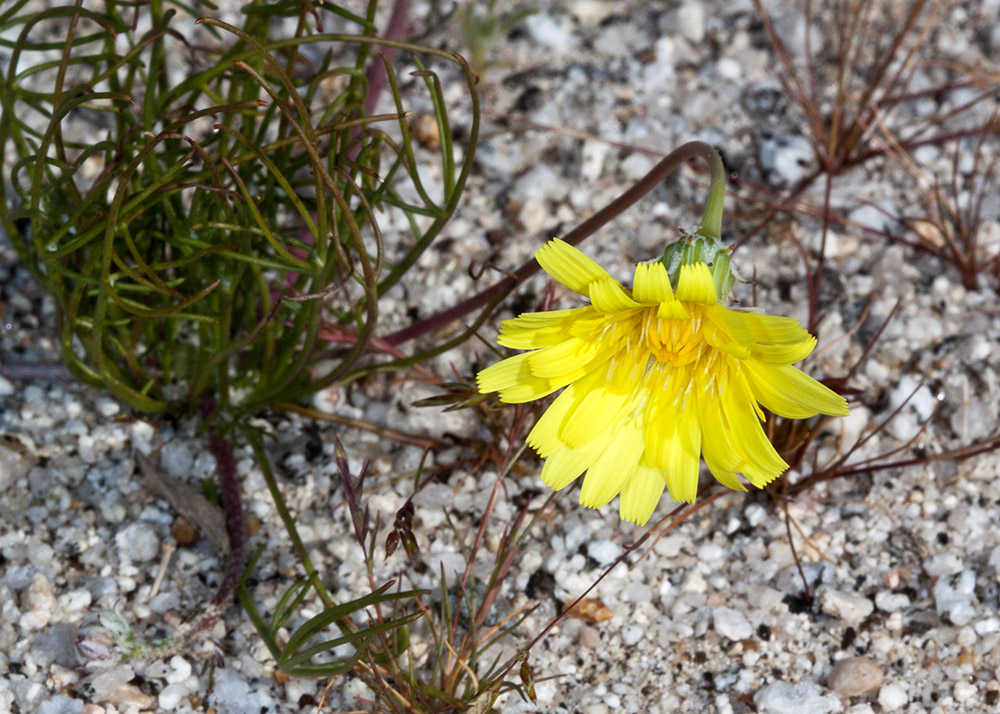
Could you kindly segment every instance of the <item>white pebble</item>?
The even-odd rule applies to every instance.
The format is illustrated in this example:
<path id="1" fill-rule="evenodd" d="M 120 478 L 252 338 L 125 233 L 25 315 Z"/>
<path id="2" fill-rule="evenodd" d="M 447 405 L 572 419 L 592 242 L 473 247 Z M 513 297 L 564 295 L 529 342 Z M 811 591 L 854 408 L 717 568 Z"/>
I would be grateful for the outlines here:
<path id="1" fill-rule="evenodd" d="M 978 602 L 974 595 L 976 580 L 975 573 L 971 570 L 965 570 L 957 576 L 942 577 L 934 584 L 933 591 L 937 612 L 942 615 L 946 615 L 955 626 L 962 626 L 968 624 L 976 615 Z"/>
<path id="2" fill-rule="evenodd" d="M 905 691 L 897 684 L 889 684 L 882 687 L 879 693 L 878 701 L 884 710 L 889 711 L 893 711 L 905 706 L 908 701 L 908 697 Z"/>
<path id="3" fill-rule="evenodd" d="M 116 544 L 123 559 L 133 562 L 147 562 L 157 557 L 160 550 L 159 539 L 155 530 L 151 524 L 144 522 L 138 522 L 131 524 L 117 533 L 115 540 Z"/>
<path id="4" fill-rule="evenodd" d="M 962 680 L 956 683 L 953 690 L 953 695 L 956 701 L 963 704 L 977 694 L 977 689 L 975 685 L 967 681 Z"/>
<path id="5" fill-rule="evenodd" d="M 881 611 L 888 612 L 892 612 L 904 610 L 910 606 L 910 599 L 906 595 L 889 591 L 881 591 L 875 595 L 875 604 Z"/>
<path id="6" fill-rule="evenodd" d="M 618 558 L 622 554 L 623 550 L 619 544 L 609 539 L 600 539 L 587 544 L 587 554 L 599 564 L 606 567 Z"/>
<path id="7" fill-rule="evenodd" d="M 959 554 L 949 551 L 950 552 L 941 553 L 923 561 L 923 568 L 928 575 L 934 577 L 938 577 L 950 575 L 961 572 L 964 568 L 964 563 Z"/>
<path id="8" fill-rule="evenodd" d="M 528 16 L 525 20 L 525 26 L 532 38 L 540 44 L 556 50 L 567 50 L 574 44 L 574 40 L 570 32 L 561 26 L 558 21 L 550 15 L 542 13 L 538 13 Z"/>
<path id="9" fill-rule="evenodd" d="M 831 590 L 824 593 L 821 602 L 822 612 L 838 617 L 847 624 L 852 625 L 858 624 L 870 615 L 874 609 L 874 605 L 870 599 L 861 596 Z"/>
<path id="10" fill-rule="evenodd" d="M 703 562 L 709 562 L 723 559 L 727 554 L 725 550 L 719 546 L 713 543 L 707 543 L 699 547 L 697 555 L 699 560 Z"/>
<path id="11" fill-rule="evenodd" d="M 159 693 L 158 700 L 159 706 L 163 709 L 169 711 L 175 709 L 184 697 L 189 693 L 187 688 L 179 684 L 169 684 Z"/>
<path id="12" fill-rule="evenodd" d="M 166 676 L 166 682 L 173 684 L 178 684 L 183 682 L 191 676 L 192 668 L 190 664 L 181 656 L 177 655 L 172 658 L 169 663 L 172 669 Z"/>
<path id="13" fill-rule="evenodd" d="M 637 625 L 629 625 L 622 628 L 621 635 L 623 643 L 627 646 L 634 646 L 643 638 L 644 632 L 644 628 Z"/>
<path id="14" fill-rule="evenodd" d="M 823 695 L 820 687 L 810 680 L 793 684 L 778 681 L 761 688 L 753 698 L 759 713 L 764 714 L 827 714 L 842 710 L 842 706 L 838 698 L 833 694 Z"/>
<path id="15" fill-rule="evenodd" d="M 83 711 L 84 705 L 84 701 L 80 699 L 75 699 L 61 695 L 57 695 L 38 705 L 37 714 L 79 714 Z"/>
<path id="16" fill-rule="evenodd" d="M 744 640 L 750 638 L 753 630 L 751 624 L 742 613 L 734 609 L 726 607 L 718 607 L 713 610 L 713 622 L 715 630 L 719 635 L 732 640 Z"/>
<path id="17" fill-rule="evenodd" d="M 652 591 L 650 587 L 643 583 L 630 583 L 625 589 L 622 595 L 624 601 L 637 603 L 648 602 L 652 599 Z"/>
<path id="18" fill-rule="evenodd" d="M 97 401 L 96 406 L 97 410 L 105 417 L 112 417 L 120 412 L 120 405 L 115 400 L 108 398 L 102 398 Z"/>
<path id="19" fill-rule="evenodd" d="M 980 636 L 996 632 L 1000 629 L 1000 619 L 991 617 L 977 622 L 975 623 L 974 628 L 975 632 Z"/>
<path id="20" fill-rule="evenodd" d="M 706 16 L 705 9 L 701 2 L 684 2 L 678 11 L 677 18 L 678 28 L 683 36 L 692 43 L 699 44 L 704 41 Z"/>
<path id="21" fill-rule="evenodd" d="M 185 478 L 191 475 L 194 460 L 189 445 L 183 441 L 175 440 L 168 443 L 162 448 L 160 462 L 163 469 L 170 476 L 177 478 Z"/>

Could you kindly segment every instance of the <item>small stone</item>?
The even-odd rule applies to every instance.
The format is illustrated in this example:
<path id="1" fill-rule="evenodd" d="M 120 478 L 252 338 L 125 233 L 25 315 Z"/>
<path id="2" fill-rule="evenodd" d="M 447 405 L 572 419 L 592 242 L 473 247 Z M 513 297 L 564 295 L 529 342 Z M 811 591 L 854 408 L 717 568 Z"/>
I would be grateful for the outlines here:
<path id="1" fill-rule="evenodd" d="M 147 562 L 157 557 L 160 551 L 159 539 L 153 526 L 145 522 L 136 522 L 119 531 L 114 539 L 123 559 L 133 562 Z"/>
<path id="2" fill-rule="evenodd" d="M 601 600 L 594 598 L 584 598 L 570 610 L 569 616 L 582 620 L 589 623 L 599 623 L 613 618 L 613 612 Z"/>
<path id="3" fill-rule="evenodd" d="M 81 714 L 84 707 L 84 701 L 60 695 L 57 695 L 40 704 L 37 710 L 37 714 Z"/>
<path id="4" fill-rule="evenodd" d="M 827 614 L 838 617 L 848 625 L 856 625 L 869 616 L 874 611 L 874 605 L 871 600 L 866 597 L 830 590 L 824 593 L 821 602 L 822 611 Z"/>
<path id="5" fill-rule="evenodd" d="M 76 641 L 79 626 L 65 622 L 58 622 L 45 629 L 36 636 L 32 644 L 31 653 L 36 664 L 40 667 L 46 668 L 54 663 L 63 667 L 72 668 L 80 664 L 77 654 Z"/>
<path id="6" fill-rule="evenodd" d="M 546 207 L 544 201 L 536 196 L 533 196 L 524 201 L 518 215 L 518 219 L 526 232 L 533 235 L 541 233 L 545 228 L 550 218 L 550 213 Z"/>
<path id="7" fill-rule="evenodd" d="M 440 139 L 439 126 L 436 118 L 431 114 L 418 114 L 410 123 L 410 129 L 413 136 L 421 145 L 430 150 L 437 150 L 440 146 Z"/>
<path id="8" fill-rule="evenodd" d="M 905 691 L 897 684 L 889 684 L 882 687 L 878 697 L 878 702 L 885 711 L 894 711 L 906 705 L 908 701 L 908 697 Z"/>
<path id="9" fill-rule="evenodd" d="M 996 632 L 1000 629 L 1000 619 L 993 617 L 975 622 L 974 628 L 975 632 L 980 636 Z"/>
<path id="10" fill-rule="evenodd" d="M 184 547 L 195 543 L 198 539 L 198 532 L 194 526 L 183 516 L 177 516 L 174 520 L 171 527 L 171 532 L 178 546 Z"/>
<path id="11" fill-rule="evenodd" d="M 883 674 L 881 668 L 873 661 L 864 657 L 848 657 L 837 662 L 833 667 L 828 677 L 827 683 L 830 689 L 842 697 L 853 697 L 875 691 L 881 687 L 883 682 Z"/>
<path id="12" fill-rule="evenodd" d="M 177 655 L 170 659 L 169 663 L 173 670 L 166 675 L 166 682 L 173 684 L 178 684 L 183 682 L 191 676 L 192 670 L 192 666 L 182 657 Z"/>
<path id="13" fill-rule="evenodd" d="M 588 625 L 582 625 L 577 634 L 577 642 L 583 647 L 589 649 L 598 649 L 602 644 L 601 638 L 598 630 Z"/>
<path id="14" fill-rule="evenodd" d="M 705 34 L 706 13 L 702 2 L 684 2 L 679 9 L 677 15 L 677 24 L 682 35 L 693 44 L 699 44 L 703 42 Z"/>
<path id="15" fill-rule="evenodd" d="M 176 591 L 170 591 L 159 593 L 149 601 L 149 607 L 151 611 L 161 615 L 180 607 L 180 599 Z"/>
<path id="16" fill-rule="evenodd" d="M 128 664 L 120 664 L 98 672 L 91 680 L 90 684 L 94 692 L 94 700 L 99 701 L 106 701 L 118 707 L 125 708 L 132 704 L 138 709 L 147 709 L 152 703 L 152 699 L 134 685 L 128 684 L 135 676 L 134 670 Z"/>
<path id="17" fill-rule="evenodd" d="M 953 551 L 949 551 L 934 556 L 923 561 L 923 568 L 929 576 L 936 577 L 951 575 L 961 572 L 964 568 L 964 562 L 959 553 Z"/>
<path id="18" fill-rule="evenodd" d="M 713 610 L 713 622 L 716 632 L 721 636 L 735 641 L 749 639 L 753 632 L 751 624 L 741 612 L 727 607 L 718 607 Z"/>
<path id="19" fill-rule="evenodd" d="M 593 541 L 587 544 L 587 552 L 588 556 L 594 559 L 599 565 L 604 566 L 609 565 L 622 555 L 623 549 L 619 544 L 609 539 L 602 539 Z"/>
<path id="20" fill-rule="evenodd" d="M 108 398 L 102 398 L 97 401 L 96 406 L 97 410 L 105 417 L 110 417 L 114 416 L 120 412 L 121 407 L 115 400 Z"/>
<path id="21" fill-rule="evenodd" d="M 569 50 L 575 43 L 572 34 L 567 30 L 552 16 L 544 13 L 535 13 L 527 17 L 524 23 L 528 32 L 537 43 L 559 51 Z"/>
<path id="22" fill-rule="evenodd" d="M 629 625 L 622 628 L 621 635 L 623 644 L 630 647 L 636 645 L 643 638 L 644 632 L 644 628 L 637 625 Z"/>
<path id="23" fill-rule="evenodd" d="M 22 598 L 21 608 L 24 612 L 20 620 L 21 626 L 27 629 L 40 629 L 46 626 L 50 621 L 56 605 L 56 600 L 51 583 L 48 578 L 41 574 L 36 574 Z"/>
<path id="24" fill-rule="evenodd" d="M 813 682 L 807 681 L 794 684 L 783 682 L 775 682 L 760 689 L 754 697 L 754 702 L 760 714 L 828 714 L 842 710 L 842 705 L 836 696 L 823 694 L 821 688 Z"/>
<path id="25" fill-rule="evenodd" d="M 906 595 L 889 591 L 881 591 L 875 595 L 875 604 L 878 609 L 885 612 L 893 612 L 905 610 L 910 606 L 910 599 Z"/>
<path id="26" fill-rule="evenodd" d="M 33 445 L 30 440 L 25 437 L 18 437 L 7 434 L 0 434 L 0 492 L 4 491 L 11 485 L 28 474 L 38 461 Z"/>
<path id="27" fill-rule="evenodd" d="M 161 467 L 171 477 L 182 479 L 190 476 L 194 462 L 190 446 L 185 441 L 175 440 L 164 445 L 161 451 L 160 459 Z"/>
<path id="28" fill-rule="evenodd" d="M 963 704 L 977 694 L 977 687 L 973 684 L 965 680 L 961 680 L 954 685 L 953 694 L 956 701 Z"/>
<path id="29" fill-rule="evenodd" d="M 971 570 L 964 570 L 958 575 L 939 578 L 932 590 L 937 611 L 941 615 L 946 615 L 955 626 L 962 626 L 968 624 L 976 616 L 978 602 L 975 596 L 976 574 Z"/>
<path id="30" fill-rule="evenodd" d="M 169 684 L 160 691 L 158 698 L 158 703 L 161 709 L 169 711 L 175 709 L 181 701 L 188 693 L 187 688 L 179 684 Z"/>

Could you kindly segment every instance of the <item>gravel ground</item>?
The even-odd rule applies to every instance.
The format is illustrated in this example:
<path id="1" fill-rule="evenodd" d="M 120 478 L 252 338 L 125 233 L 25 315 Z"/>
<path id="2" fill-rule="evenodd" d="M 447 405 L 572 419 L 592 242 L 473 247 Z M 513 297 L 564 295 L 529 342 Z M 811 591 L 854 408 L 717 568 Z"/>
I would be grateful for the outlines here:
<path id="1" fill-rule="evenodd" d="M 565 620 L 532 653 L 538 701 L 499 699 L 499 712 L 851 712 L 986 712 L 1000 704 L 1000 455 L 988 453 L 964 461 L 938 460 L 856 474 L 818 485 L 786 504 L 789 521 L 765 493 L 727 494 L 618 566 L 591 593 L 598 616 Z M 487 122 L 468 194 L 444 241 L 421 259 L 412 283 L 389 294 L 390 327 L 448 306 L 494 276 L 472 282 L 470 261 L 514 269 L 542 243 L 597 210 L 672 148 L 695 138 L 721 148 L 745 195 L 781 192 L 815 167 L 801 111 L 780 87 L 777 58 L 751 2 L 541 1 L 533 14 L 492 47 L 481 87 Z M 223 566 L 207 538 L 191 541 L 168 504 L 150 493 L 139 476 L 135 453 L 147 454 L 166 475 L 194 483 L 212 474 L 213 462 L 193 422 L 155 420 L 129 413 L 98 391 L 52 377 L 0 380 L 0 711 L 51 714 L 213 711 L 236 714 L 315 711 L 326 681 L 276 679 L 273 662 L 241 609 L 233 606 L 205 643 L 137 673 L 122 668 L 120 680 L 84 684 L 73 645 L 79 623 L 93 609 L 115 606 L 148 637 L 171 632 L 187 611 L 210 598 Z M 997 435 L 1000 310 L 996 283 L 982 277 L 971 290 L 947 264 L 875 233 L 903 235 L 904 217 L 926 215 L 926 177 L 957 177 L 967 202 L 996 148 L 969 140 L 926 146 L 914 154 L 915 170 L 891 159 L 870 163 L 836 181 L 832 201 L 839 220 L 831 229 L 819 348 L 805 368 L 816 376 L 841 377 L 872 343 L 897 302 L 900 307 L 851 383 L 858 393 L 849 418 L 832 422 L 805 463 L 824 463 L 889 421 L 854 453 L 853 464 L 917 441 L 893 458 L 931 457 Z M 410 494 L 410 482 L 391 478 L 417 468 L 420 449 L 282 414 L 265 417 L 282 486 L 315 563 L 338 601 L 368 592 L 333 461 L 333 435 L 342 439 L 354 466 L 370 459 L 375 486 L 367 502 L 389 524 Z M 503 608 L 541 603 L 507 648 L 513 651 L 594 581 L 645 530 L 618 521 L 616 503 L 598 512 L 584 510 L 569 489 L 544 514 L 502 592 Z M 488 469 L 430 485 L 415 500 L 421 567 L 405 568 L 405 586 L 436 588 L 435 573 L 465 567 L 456 538 L 474 534 L 497 473 Z M 806 273 L 795 241 L 809 250 L 819 245 L 820 222 L 805 211 L 781 215 L 737 253 L 737 264 L 758 282 L 737 293 L 772 312 L 807 319 Z M 669 182 L 582 247 L 622 280 L 698 216 L 705 187 L 692 179 Z M 318 406 L 418 435 L 488 438 L 475 413 L 412 408 L 434 389 L 403 381 L 317 395 Z M 55 360 L 53 303 L 31 282 L 5 238 L 0 243 L 0 362 L 35 366 Z M 1000 45 L 1000 3 L 943 3 L 928 33 L 910 90 L 936 86 L 945 62 L 989 69 Z M 295 570 L 295 559 L 249 448 L 236 453 L 256 545 L 267 545 L 258 567 L 254 599 L 269 612 Z M 796 3 L 767 3 L 775 28 L 798 64 L 810 38 L 816 82 L 831 81 L 836 23 L 826 10 L 807 27 Z M 475 342 L 428 363 L 438 375 L 470 377 L 495 357 Z M 969 88 L 901 102 L 886 122 L 904 122 L 964 104 Z M 517 494 L 541 489 L 538 461 L 527 455 L 495 512 L 497 527 L 513 516 Z M 360 680 L 341 678 L 327 691 L 324 711 L 351 711 L 372 694 Z M 1000 206 L 993 188 L 982 208 L 983 255 L 1000 251 Z M 535 303 L 545 284 L 540 276 L 525 284 L 497 315 L 499 320 Z M 454 47 L 455 27 L 437 29 L 427 41 Z M 879 22 L 898 27 L 902 4 L 891 4 Z M 432 457 L 439 464 L 463 455 L 457 446 Z M 401 567 L 398 555 L 377 573 L 392 578 Z M 976 108 L 953 119 L 955 131 L 976 118 Z M 823 182 L 801 200 L 820 206 Z M 726 221 L 733 239 L 750 221 Z M 749 213 L 751 203 L 733 201 L 731 213 Z M 666 495 L 652 522 L 674 508 Z M 418 24 L 430 7 L 414 3 Z"/>

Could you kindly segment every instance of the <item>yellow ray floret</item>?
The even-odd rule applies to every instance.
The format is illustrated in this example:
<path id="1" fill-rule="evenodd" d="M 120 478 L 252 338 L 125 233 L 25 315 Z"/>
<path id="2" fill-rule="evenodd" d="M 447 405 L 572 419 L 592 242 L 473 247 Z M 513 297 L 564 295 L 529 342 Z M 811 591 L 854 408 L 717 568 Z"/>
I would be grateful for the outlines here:
<path id="1" fill-rule="evenodd" d="M 787 418 L 805 418 L 820 414 L 847 416 L 845 399 L 791 365 L 810 354 L 816 342 L 795 319 L 731 310 L 718 301 L 711 271 L 704 263 L 682 264 L 674 286 L 662 262 L 637 265 L 632 290 L 623 287 L 589 257 L 561 240 L 553 240 L 535 254 L 540 264 L 554 279 L 592 301 L 587 307 L 541 313 L 527 313 L 501 324 L 500 345 L 528 351 L 486 368 L 477 375 L 481 393 L 498 392 L 503 403 L 529 402 L 565 388 L 535 425 L 526 440 L 545 460 L 541 479 L 554 489 L 563 489 L 583 474 L 580 503 L 598 509 L 618 495 L 621 518 L 642 525 L 649 519 L 666 487 L 674 500 L 691 502 L 696 498 L 701 457 L 717 480 L 729 488 L 745 490 L 740 474 L 755 487 L 764 487 L 788 468 L 762 431 L 763 408 Z"/>

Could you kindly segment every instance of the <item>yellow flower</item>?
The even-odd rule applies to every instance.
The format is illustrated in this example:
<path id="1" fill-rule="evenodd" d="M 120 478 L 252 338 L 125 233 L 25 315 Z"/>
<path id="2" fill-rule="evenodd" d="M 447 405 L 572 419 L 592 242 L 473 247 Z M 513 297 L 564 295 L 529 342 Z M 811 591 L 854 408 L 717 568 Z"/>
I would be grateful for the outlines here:
<path id="1" fill-rule="evenodd" d="M 537 261 L 555 280 L 591 300 L 589 307 L 521 315 L 502 324 L 499 345 L 531 351 L 511 357 L 478 373 L 479 391 L 500 393 L 501 402 L 524 403 L 565 388 L 532 429 L 526 440 L 545 460 L 541 479 L 558 491 L 586 471 L 579 502 L 590 508 L 602 507 L 619 493 L 621 518 L 642 525 L 649 519 L 666 485 L 674 501 L 695 501 L 701 454 L 715 478 L 731 489 L 746 490 L 736 474 L 742 473 L 755 487 L 764 487 L 788 468 L 766 437 L 760 423 L 766 418 L 760 406 L 785 417 L 804 418 L 820 414 L 847 416 L 846 400 L 791 365 L 810 354 L 816 342 L 795 319 L 733 310 L 719 303 L 712 273 L 703 261 L 680 265 L 675 292 L 662 262 L 637 264 L 631 292 L 583 253 L 557 238 L 536 252 Z"/>

